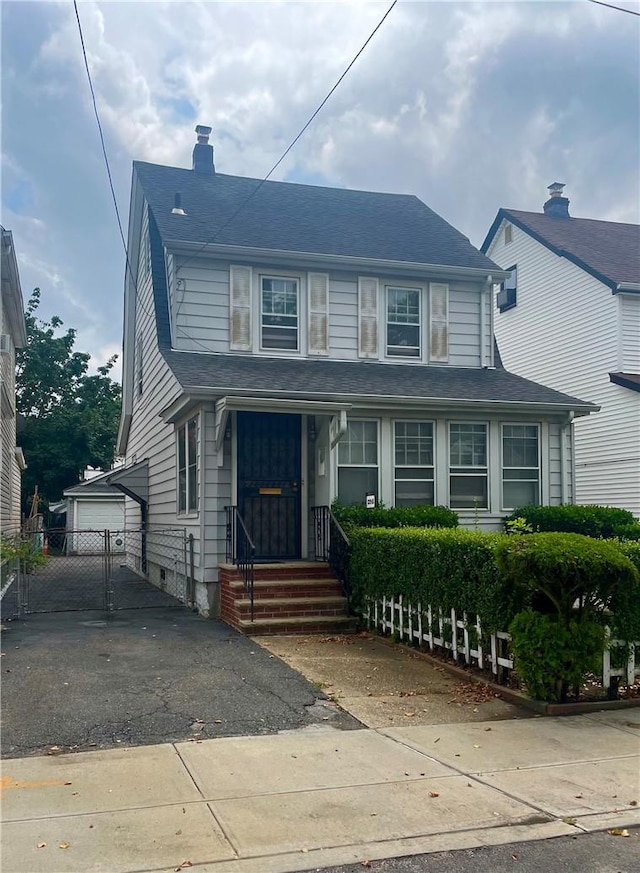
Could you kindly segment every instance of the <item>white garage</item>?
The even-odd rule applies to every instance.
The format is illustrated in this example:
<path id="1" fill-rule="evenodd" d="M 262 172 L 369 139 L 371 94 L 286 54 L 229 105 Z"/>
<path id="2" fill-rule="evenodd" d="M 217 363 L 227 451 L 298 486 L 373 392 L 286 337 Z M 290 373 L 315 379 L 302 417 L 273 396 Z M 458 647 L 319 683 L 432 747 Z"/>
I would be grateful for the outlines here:
<path id="1" fill-rule="evenodd" d="M 122 550 L 122 537 L 117 537 L 117 532 L 122 532 L 124 528 L 125 506 L 125 495 L 114 487 L 107 484 L 105 480 L 109 472 L 92 478 L 64 491 L 67 508 L 66 527 L 67 533 L 66 554 L 92 554 L 101 553 L 104 549 L 105 529 L 112 533 L 111 542 L 112 551 Z"/>

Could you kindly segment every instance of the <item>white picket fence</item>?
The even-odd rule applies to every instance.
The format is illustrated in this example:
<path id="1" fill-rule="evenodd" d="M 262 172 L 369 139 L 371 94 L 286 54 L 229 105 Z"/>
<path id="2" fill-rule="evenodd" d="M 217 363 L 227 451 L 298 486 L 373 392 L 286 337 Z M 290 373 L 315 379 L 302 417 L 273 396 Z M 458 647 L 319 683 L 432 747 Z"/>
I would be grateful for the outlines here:
<path id="1" fill-rule="evenodd" d="M 510 650 L 511 635 L 506 632 L 498 632 L 488 635 L 488 648 L 482 648 L 483 634 L 479 616 L 469 617 L 466 612 L 459 613 L 453 608 L 449 610 L 433 609 L 429 603 L 424 609 L 420 603 L 414 605 L 400 597 L 393 598 L 370 599 L 366 601 L 363 615 L 369 627 L 380 630 L 384 633 L 396 634 L 399 640 L 428 645 L 430 650 L 439 649 L 451 652 L 455 664 L 463 660 L 466 665 L 476 665 L 481 669 L 489 668 L 496 677 L 502 668 L 512 670 L 514 665 Z M 618 677 L 629 686 L 640 680 L 640 663 L 636 663 L 636 651 L 640 651 L 640 643 L 630 644 L 626 665 L 619 667 L 611 667 L 611 650 L 626 645 L 623 641 L 609 639 L 607 648 L 603 651 L 602 679 L 604 688 L 609 689 L 613 678 Z M 475 643 L 470 642 L 472 633 Z"/>

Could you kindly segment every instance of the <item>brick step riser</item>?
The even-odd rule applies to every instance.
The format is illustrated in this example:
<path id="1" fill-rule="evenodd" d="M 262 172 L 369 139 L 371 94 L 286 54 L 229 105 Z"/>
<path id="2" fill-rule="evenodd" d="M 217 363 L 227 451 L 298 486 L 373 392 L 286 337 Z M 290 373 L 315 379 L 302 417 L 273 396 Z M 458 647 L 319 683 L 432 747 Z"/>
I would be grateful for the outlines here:
<path id="1" fill-rule="evenodd" d="M 319 565 L 318 569 L 312 568 L 292 569 L 277 568 L 266 570 L 262 570 L 258 567 L 254 567 L 254 581 L 262 581 L 300 579 L 334 579 L 335 577 L 326 565 Z M 221 581 L 242 581 L 242 574 L 235 570 L 220 570 L 220 577 Z"/>
<path id="2" fill-rule="evenodd" d="M 337 597 L 344 596 L 340 585 L 335 584 L 320 587 L 316 586 L 308 586 L 300 585 L 291 587 L 271 586 L 254 588 L 254 601 L 267 598 L 298 598 L 303 597 L 317 599 L 329 597 Z M 229 593 L 237 600 L 248 599 L 249 597 L 243 586 L 229 588 Z"/>
<path id="3" fill-rule="evenodd" d="M 289 609 L 282 607 L 262 607 L 258 604 L 254 603 L 254 618 L 276 618 L 281 617 L 285 618 L 296 617 L 325 616 L 346 616 L 347 611 L 345 606 L 338 606 L 332 605 L 324 607 L 320 606 L 302 607 L 304 606 L 294 606 Z M 236 609 L 233 612 L 243 618 L 249 618 L 251 613 L 251 608 L 250 603 L 244 603 L 240 605 L 236 605 Z"/>

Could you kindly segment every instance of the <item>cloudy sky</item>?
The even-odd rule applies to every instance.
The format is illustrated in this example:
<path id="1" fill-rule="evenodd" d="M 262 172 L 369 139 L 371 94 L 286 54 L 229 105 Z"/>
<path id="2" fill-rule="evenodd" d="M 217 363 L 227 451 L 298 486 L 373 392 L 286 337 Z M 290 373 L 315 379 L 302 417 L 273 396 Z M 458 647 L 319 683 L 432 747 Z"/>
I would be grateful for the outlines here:
<path id="1" fill-rule="evenodd" d="M 586 2 L 399 2 L 327 106 L 273 177 L 289 181 L 415 194 L 479 245 L 500 206 L 540 211 L 550 182 L 565 181 L 573 216 L 636 222 L 640 220 L 639 129 L 640 18 Z M 126 230 L 132 160 L 137 159 L 189 168 L 195 123 L 211 124 L 219 172 L 264 177 L 351 59 L 390 4 L 360 0 L 337 2 L 81 2 L 79 9 L 120 210 Z M 57 314 L 78 331 L 77 349 L 92 353 L 96 366 L 120 350 L 124 257 L 94 119 L 72 2 L 4 2 L 2 10 L 2 225 L 14 232 L 25 301 L 36 284 L 43 290 L 42 316 Z M 619 3 L 639 10 L 638 3 Z"/>

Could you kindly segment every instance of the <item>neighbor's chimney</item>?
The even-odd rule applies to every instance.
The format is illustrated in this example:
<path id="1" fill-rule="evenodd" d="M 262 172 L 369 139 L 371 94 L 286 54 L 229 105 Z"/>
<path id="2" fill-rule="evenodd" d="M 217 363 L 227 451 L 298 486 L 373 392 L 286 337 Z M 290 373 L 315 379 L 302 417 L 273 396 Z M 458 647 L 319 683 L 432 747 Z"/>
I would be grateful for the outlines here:
<path id="1" fill-rule="evenodd" d="M 549 199 L 545 202 L 543 207 L 545 215 L 555 218 L 564 219 L 570 218 L 568 207 L 569 207 L 569 199 L 563 196 L 564 183 L 555 182 L 548 186 L 549 195 Z"/>
<path id="2" fill-rule="evenodd" d="M 209 144 L 209 136 L 213 128 L 202 125 L 197 125 L 195 129 L 197 136 L 197 142 L 193 149 L 192 162 L 192 169 L 196 172 L 206 175 L 215 175 L 214 158 L 214 151 L 213 146 Z"/>

